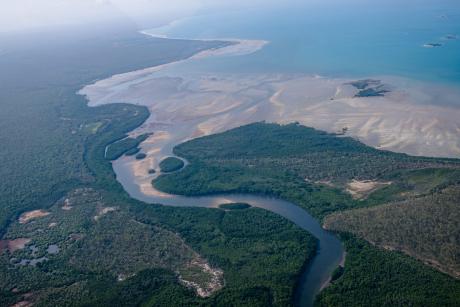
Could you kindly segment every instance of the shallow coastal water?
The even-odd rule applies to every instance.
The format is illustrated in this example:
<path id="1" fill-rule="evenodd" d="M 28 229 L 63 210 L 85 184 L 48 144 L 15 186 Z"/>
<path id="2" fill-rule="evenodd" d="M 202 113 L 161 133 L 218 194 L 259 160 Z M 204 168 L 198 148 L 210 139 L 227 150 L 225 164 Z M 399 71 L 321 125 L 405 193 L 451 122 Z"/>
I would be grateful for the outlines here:
<path id="1" fill-rule="evenodd" d="M 411 0 L 405 1 L 385 0 L 366 1 L 362 0 L 340 1 L 335 0 L 315 1 L 301 1 L 290 0 L 275 4 L 269 1 L 262 7 L 228 10 L 224 12 L 212 12 L 179 20 L 161 28 L 151 29 L 149 33 L 189 39 L 235 38 L 268 40 L 270 44 L 259 53 L 236 58 L 212 59 L 198 63 L 189 63 L 181 68 L 182 71 L 202 71 L 244 73 L 296 73 L 319 74 L 331 77 L 359 77 L 375 75 L 395 75 L 415 79 L 460 84 L 460 78 L 460 31 L 460 2 L 452 0 Z M 435 48 L 425 48 L 426 44 L 441 44 Z"/>

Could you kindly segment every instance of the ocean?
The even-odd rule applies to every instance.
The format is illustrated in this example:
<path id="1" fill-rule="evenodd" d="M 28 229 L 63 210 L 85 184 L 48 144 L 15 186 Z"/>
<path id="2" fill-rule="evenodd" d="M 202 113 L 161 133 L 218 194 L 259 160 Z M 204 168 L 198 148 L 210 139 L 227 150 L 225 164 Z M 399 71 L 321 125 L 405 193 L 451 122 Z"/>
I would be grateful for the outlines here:
<path id="1" fill-rule="evenodd" d="M 388 75 L 455 85 L 460 85 L 460 0 L 426 0 L 384 1 L 380 0 L 320 1 L 297 1 L 289 0 L 282 3 L 243 9 L 237 7 L 224 11 L 212 11 L 176 21 L 160 28 L 148 30 L 152 33 L 173 38 L 200 39 L 219 39 L 232 38 L 266 40 L 271 42 L 258 52 L 246 56 L 209 58 L 198 61 L 190 61 L 179 67 L 183 70 L 197 72 L 202 71 L 240 73 L 302 73 L 323 75 L 329 77 L 362 77 Z"/>

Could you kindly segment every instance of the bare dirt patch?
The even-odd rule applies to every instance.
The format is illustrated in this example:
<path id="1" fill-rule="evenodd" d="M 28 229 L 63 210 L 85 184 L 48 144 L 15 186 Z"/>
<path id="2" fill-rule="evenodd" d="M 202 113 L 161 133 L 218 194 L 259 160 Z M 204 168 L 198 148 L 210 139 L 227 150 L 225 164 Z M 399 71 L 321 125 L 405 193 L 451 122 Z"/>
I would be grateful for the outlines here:
<path id="1" fill-rule="evenodd" d="M 346 187 L 346 191 L 351 194 L 354 199 L 364 199 L 368 197 L 371 193 L 380 188 L 391 184 L 391 182 L 383 182 L 368 180 L 363 181 L 359 181 L 355 179 L 348 183 Z"/>
<path id="2" fill-rule="evenodd" d="M 32 240 L 28 238 L 17 238 L 19 239 L 9 240 L 1 240 L 0 243 L 0 253 L 4 250 L 8 249 L 10 253 L 12 253 L 18 250 L 24 249 L 27 244 Z"/>
<path id="3" fill-rule="evenodd" d="M 17 250 L 20 250 L 25 248 L 26 244 L 27 244 L 32 240 L 28 238 L 17 238 L 19 239 L 9 240 L 8 245 L 8 247 L 11 253 Z"/>
<path id="4" fill-rule="evenodd" d="M 35 210 L 23 213 L 19 218 L 19 222 L 20 224 L 24 224 L 35 218 L 40 218 L 46 216 L 50 214 L 51 213 L 46 211 L 39 209 L 41 210 Z"/>
<path id="5" fill-rule="evenodd" d="M 71 206 L 70 200 L 67 198 L 66 200 L 65 198 L 64 205 L 60 208 L 63 210 L 69 211 L 70 210 L 74 207 Z"/>
<path id="6" fill-rule="evenodd" d="M 110 212 L 116 211 L 118 209 L 115 207 L 104 207 L 100 209 L 99 209 L 98 213 L 95 217 L 94 215 L 94 220 L 96 221 L 102 217 L 103 216 Z"/>
<path id="7" fill-rule="evenodd" d="M 11 306 L 12 307 L 29 307 L 33 305 L 33 303 L 29 301 L 24 301 L 26 300 L 22 301 L 21 301 Z"/>
<path id="8" fill-rule="evenodd" d="M 223 271 L 217 268 L 212 268 L 208 262 L 197 255 L 187 266 L 185 270 L 179 274 L 179 281 L 187 287 L 191 288 L 195 290 L 198 296 L 203 297 L 209 297 L 224 286 Z"/>

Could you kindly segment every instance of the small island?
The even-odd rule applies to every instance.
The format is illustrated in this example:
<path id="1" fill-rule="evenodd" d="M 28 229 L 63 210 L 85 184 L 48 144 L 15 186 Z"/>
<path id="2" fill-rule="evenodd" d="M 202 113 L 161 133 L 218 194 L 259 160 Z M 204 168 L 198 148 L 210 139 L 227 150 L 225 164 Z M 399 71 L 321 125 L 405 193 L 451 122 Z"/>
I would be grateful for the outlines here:
<path id="1" fill-rule="evenodd" d="M 246 203 L 228 203 L 219 205 L 220 210 L 221 209 L 230 210 L 241 210 L 251 208 L 251 205 L 250 205 Z"/>
<path id="2" fill-rule="evenodd" d="M 354 97 L 356 98 L 371 97 L 380 97 L 385 96 L 386 93 L 391 92 L 387 88 L 380 80 L 366 79 L 364 80 L 359 80 L 348 83 L 347 84 L 352 86 L 358 89 L 358 93 L 356 93 Z"/>
<path id="3" fill-rule="evenodd" d="M 448 40 L 456 40 L 460 37 L 458 35 L 454 35 L 450 34 L 448 36 L 447 34 L 444 38 Z"/>
<path id="4" fill-rule="evenodd" d="M 166 173 L 168 173 L 176 171 L 182 169 L 184 166 L 185 165 L 183 160 L 180 159 L 175 157 L 168 157 L 166 158 L 160 162 L 159 167 L 160 165 L 161 172 Z"/>
<path id="5" fill-rule="evenodd" d="M 146 158 L 146 154 L 144 153 L 139 153 L 134 157 L 138 160 L 141 160 L 145 158 Z"/>
<path id="6" fill-rule="evenodd" d="M 129 137 L 119 140 L 107 146 L 105 156 L 106 159 L 111 160 L 115 160 L 119 158 L 123 155 L 130 156 L 136 155 L 140 150 L 139 145 L 149 137 L 153 133 L 144 133 L 135 138 Z"/>
<path id="7" fill-rule="evenodd" d="M 148 174 L 155 174 L 156 172 L 156 170 L 154 169 L 149 169 L 148 172 Z"/>
<path id="8" fill-rule="evenodd" d="M 424 44 L 423 47 L 428 48 L 442 47 L 441 46 L 443 45 L 440 43 L 426 43 L 428 44 Z"/>

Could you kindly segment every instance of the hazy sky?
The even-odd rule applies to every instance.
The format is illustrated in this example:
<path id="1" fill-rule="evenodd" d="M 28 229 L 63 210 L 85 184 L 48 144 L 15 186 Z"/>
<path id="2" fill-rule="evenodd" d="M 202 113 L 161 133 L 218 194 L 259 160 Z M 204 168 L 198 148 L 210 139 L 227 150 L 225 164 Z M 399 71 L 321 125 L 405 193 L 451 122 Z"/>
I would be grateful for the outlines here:
<path id="1" fill-rule="evenodd" d="M 261 0 L 250 0 L 246 1 L 240 0 L 0 0 L 0 32 L 6 32 L 14 30 L 35 29 L 45 26 L 51 26 L 71 24 L 85 24 L 97 21 L 105 21 L 126 16 L 141 26 L 146 25 L 148 19 L 155 27 L 155 23 L 163 23 L 181 17 L 190 15 L 205 9 L 221 7 L 230 8 L 249 5 L 255 5 L 268 2 Z"/>

